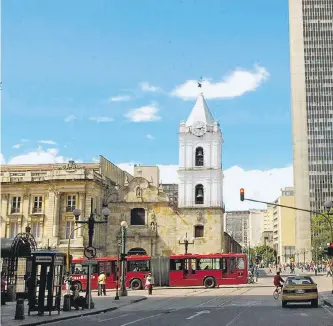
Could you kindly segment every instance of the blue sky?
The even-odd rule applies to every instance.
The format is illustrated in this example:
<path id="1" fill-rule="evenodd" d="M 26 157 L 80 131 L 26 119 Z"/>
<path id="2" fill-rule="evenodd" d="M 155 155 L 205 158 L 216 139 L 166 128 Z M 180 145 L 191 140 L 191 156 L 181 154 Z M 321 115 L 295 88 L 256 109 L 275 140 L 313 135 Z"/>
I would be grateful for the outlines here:
<path id="1" fill-rule="evenodd" d="M 215 83 L 221 82 L 237 69 L 254 73 L 258 64 L 270 75 L 251 91 L 246 91 L 240 96 L 206 99 L 214 117 L 219 119 L 224 136 L 223 167 L 228 168 L 237 165 L 247 170 L 285 167 L 292 162 L 292 148 L 290 114 L 288 9 L 288 0 L 243 0 L 169 1 L 57 0 L 53 1 L 21 0 L 2 0 L 3 69 L 2 74 L 2 152 L 7 162 L 16 156 L 36 151 L 37 147 L 57 149 L 57 155 L 83 161 L 89 161 L 101 154 L 114 163 L 135 162 L 149 165 L 178 163 L 178 123 L 187 117 L 195 101 L 169 95 L 173 90 L 190 80 L 195 80 L 203 76 L 211 81 L 205 91 Z M 152 121 L 131 122 L 129 111 L 143 107 L 150 110 L 142 111 L 159 117 Z M 111 101 L 120 96 L 130 97 L 125 101 Z M 142 82 L 156 88 L 142 89 Z M 64 122 L 69 116 L 76 117 L 71 122 Z M 97 122 L 95 118 L 114 121 Z M 236 85 L 243 83 L 239 76 Z"/>

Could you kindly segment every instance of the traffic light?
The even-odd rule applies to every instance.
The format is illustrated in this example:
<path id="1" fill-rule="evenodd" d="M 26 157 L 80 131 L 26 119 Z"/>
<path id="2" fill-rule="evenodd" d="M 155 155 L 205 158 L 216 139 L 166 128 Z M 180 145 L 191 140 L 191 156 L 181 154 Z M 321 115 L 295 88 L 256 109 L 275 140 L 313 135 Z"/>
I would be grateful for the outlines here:
<path id="1" fill-rule="evenodd" d="M 127 254 L 121 253 L 120 256 L 120 261 L 125 261 L 126 259 Z"/>
<path id="2" fill-rule="evenodd" d="M 243 201 L 244 201 L 244 197 L 245 193 L 244 188 L 241 188 L 240 191 L 240 200 Z"/>
<path id="3" fill-rule="evenodd" d="M 329 247 L 324 249 L 324 253 L 328 255 L 329 256 L 333 256 L 333 243 L 330 243 Z"/>

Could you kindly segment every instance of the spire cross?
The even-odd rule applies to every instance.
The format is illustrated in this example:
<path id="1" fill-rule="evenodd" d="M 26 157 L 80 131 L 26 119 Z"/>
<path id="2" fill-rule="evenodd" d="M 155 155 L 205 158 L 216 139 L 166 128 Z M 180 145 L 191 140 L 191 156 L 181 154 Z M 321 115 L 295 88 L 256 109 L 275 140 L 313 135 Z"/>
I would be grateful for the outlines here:
<path id="1" fill-rule="evenodd" d="M 198 88 L 202 88 L 202 78 L 201 76 L 198 82 Z"/>

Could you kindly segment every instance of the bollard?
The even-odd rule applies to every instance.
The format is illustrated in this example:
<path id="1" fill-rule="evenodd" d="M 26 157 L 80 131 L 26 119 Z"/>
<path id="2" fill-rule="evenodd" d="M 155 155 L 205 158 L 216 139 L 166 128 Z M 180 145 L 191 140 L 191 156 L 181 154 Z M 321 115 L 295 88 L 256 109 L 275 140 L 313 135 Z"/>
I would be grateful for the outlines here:
<path id="1" fill-rule="evenodd" d="M 24 299 L 17 299 L 16 305 L 15 316 L 15 320 L 21 320 L 25 319 L 24 312 Z"/>
<path id="2" fill-rule="evenodd" d="M 71 296 L 70 294 L 66 294 L 65 296 L 64 294 L 63 310 L 64 311 L 71 311 Z"/>

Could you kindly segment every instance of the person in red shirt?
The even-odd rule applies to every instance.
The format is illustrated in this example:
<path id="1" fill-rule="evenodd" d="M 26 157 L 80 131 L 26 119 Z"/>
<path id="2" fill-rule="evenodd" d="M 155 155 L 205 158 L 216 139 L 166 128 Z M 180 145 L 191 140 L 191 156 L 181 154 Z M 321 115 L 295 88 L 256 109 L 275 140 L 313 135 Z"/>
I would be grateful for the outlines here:
<path id="1" fill-rule="evenodd" d="M 278 273 L 274 276 L 274 284 L 277 288 L 280 287 L 282 288 L 283 286 L 283 284 L 281 284 L 285 282 L 280 275 L 280 272 L 276 272 Z"/>

